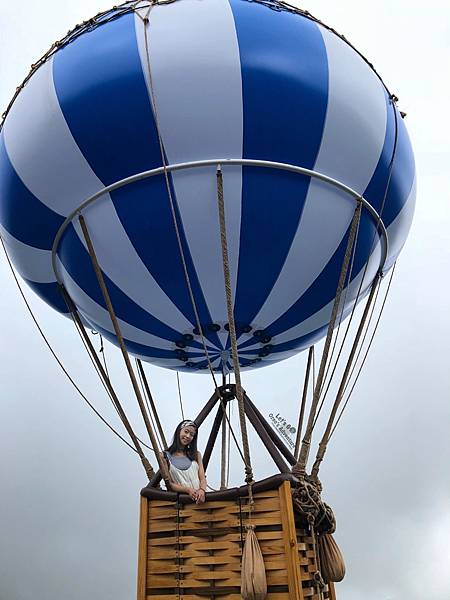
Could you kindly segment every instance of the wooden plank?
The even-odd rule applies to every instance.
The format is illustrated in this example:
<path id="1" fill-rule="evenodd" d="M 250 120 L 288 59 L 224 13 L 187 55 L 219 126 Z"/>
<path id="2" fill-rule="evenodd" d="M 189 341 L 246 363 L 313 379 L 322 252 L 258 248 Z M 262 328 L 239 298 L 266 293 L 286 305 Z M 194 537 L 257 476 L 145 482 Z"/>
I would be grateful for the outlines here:
<path id="1" fill-rule="evenodd" d="M 205 565 L 219 565 L 234 564 L 241 565 L 240 560 L 237 560 L 235 557 L 227 555 L 218 556 L 216 555 L 214 556 L 207 555 L 203 556 L 198 556 L 190 557 L 186 559 L 186 564 Z"/>
<path id="2" fill-rule="evenodd" d="M 224 523 L 228 523 L 231 525 L 237 523 L 240 527 L 240 521 L 236 514 L 229 512 L 218 512 L 212 513 L 200 513 L 197 515 L 194 514 L 190 515 L 184 515 L 184 519 L 187 519 L 187 523 L 214 523 L 219 522 Z"/>
<path id="3" fill-rule="evenodd" d="M 180 532 L 189 531 L 196 531 L 194 530 L 204 531 L 208 521 L 204 520 L 198 523 L 190 521 L 186 521 L 178 525 L 178 529 Z M 149 533 L 152 534 L 174 531 L 176 528 L 176 524 L 172 521 L 170 522 L 158 522 L 152 525 Z M 232 521 L 217 524 L 219 529 L 227 528 L 227 529 L 240 527 L 240 522 L 237 518 Z M 258 522 L 255 518 L 252 522 L 258 523 Z M 260 524 L 270 524 L 268 521 Z M 276 520 L 273 524 L 277 524 Z"/>
<path id="4" fill-rule="evenodd" d="M 274 571 L 270 571 L 266 573 L 267 584 L 268 586 L 279 585 L 288 585 L 288 572 L 285 568 L 285 570 Z"/>
<path id="5" fill-rule="evenodd" d="M 178 581 L 175 577 L 171 576 L 152 576 L 151 580 L 147 584 L 147 589 L 158 588 L 174 588 L 178 586 Z"/>
<path id="6" fill-rule="evenodd" d="M 147 540 L 150 547 L 156 547 L 160 548 L 169 546 L 175 546 L 177 543 L 177 537 L 173 536 L 168 536 L 159 538 L 151 537 Z M 260 544 L 265 541 L 269 541 L 271 540 L 276 541 L 280 539 L 280 531 L 264 531 L 256 530 L 257 539 L 259 540 Z M 180 545 L 184 545 L 196 542 L 204 542 L 201 536 L 189 535 L 181 535 L 179 541 Z M 241 542 L 241 536 L 240 531 L 233 533 L 228 533 L 220 536 L 220 541 Z"/>
<path id="7" fill-rule="evenodd" d="M 281 513 L 283 529 L 283 538 L 285 549 L 289 586 L 289 590 L 292 597 L 296 600 L 304 600 L 304 596 L 301 581 L 300 571 L 298 562 L 297 539 L 292 502 L 290 482 L 284 481 L 278 490 L 280 501 Z"/>
<path id="8" fill-rule="evenodd" d="M 187 587 L 189 588 L 200 587 L 200 583 L 203 584 L 208 585 L 208 581 L 214 580 L 221 583 L 216 587 L 220 588 L 225 587 L 240 587 L 241 583 L 241 578 L 236 576 L 225 579 L 216 577 L 215 579 L 212 576 L 209 580 L 191 579 L 184 579 L 180 581 L 180 587 Z M 268 585 L 286 585 L 288 576 L 287 571 L 283 572 L 283 573 L 269 576 L 268 581 Z M 215 571 L 210 573 L 213 575 L 219 573 Z M 296 600 L 292 595 L 290 598 L 294 598 Z"/>
<path id="9" fill-rule="evenodd" d="M 266 597 L 266 600 L 291 600 L 289 594 L 280 592 L 271 593 L 269 592 Z M 242 597 L 240 593 L 228 593 L 224 594 L 221 594 L 216 597 L 222 600 L 242 600 Z M 203 595 L 207 590 L 202 591 L 202 595 L 200 596 L 196 594 L 187 594 L 183 593 L 182 598 L 184 600 L 199 600 L 199 598 L 207 598 L 212 597 L 207 595 Z M 146 600 L 172 600 L 171 596 L 165 595 L 152 595 L 148 596 Z"/>
<path id="10" fill-rule="evenodd" d="M 157 561 L 163 559 L 172 559 L 180 553 L 174 548 L 168 548 L 170 549 L 164 548 L 163 549 L 156 547 L 151 547 L 150 545 L 149 554 L 147 560 L 152 561 Z"/>
<path id="11" fill-rule="evenodd" d="M 204 550 L 220 550 L 218 549 L 226 550 L 230 550 L 232 551 L 239 550 L 238 545 L 228 541 L 210 541 L 204 542 L 195 542 L 191 543 L 189 549 Z"/>
<path id="12" fill-rule="evenodd" d="M 290 593 L 282 593 L 278 592 L 272 593 L 269 592 L 266 597 L 266 600 L 291 600 L 289 594 Z M 221 600 L 242 600 L 242 597 L 240 593 L 228 593 L 226 594 L 222 594 L 215 596 Z M 210 598 L 213 596 L 203 595 L 203 589 L 202 592 L 202 596 L 183 593 L 182 600 L 199 600 L 199 598 Z M 148 596 L 147 600 L 168 600 L 168 596 Z"/>
<path id="13" fill-rule="evenodd" d="M 148 544 L 153 547 L 154 546 L 160 547 L 167 546 L 176 546 L 178 537 L 170 536 L 171 537 L 153 538 L 148 538 Z M 178 544 L 183 545 L 187 545 L 192 543 L 199 542 L 205 543 L 203 538 L 201 536 L 189 535 L 183 535 L 185 536 L 180 536 Z M 240 533 L 233 533 L 231 534 L 226 534 L 220 537 L 220 541 L 226 541 L 230 542 L 237 541 L 241 539 Z"/>
<path id="14" fill-rule="evenodd" d="M 214 556 L 210 555 L 208 550 L 197 550 L 193 548 L 187 548 L 187 549 L 179 552 L 179 557 L 188 560 L 193 559 L 197 559 L 209 558 L 213 559 Z M 225 560 L 228 556 L 230 559 L 232 555 L 226 553 L 220 556 L 217 556 L 217 550 L 215 556 L 219 559 Z M 202 564 L 201 560 L 198 564 Z"/>
<path id="15" fill-rule="evenodd" d="M 155 500 L 151 499 L 153 500 L 148 500 L 151 504 L 151 506 L 155 508 L 158 507 L 162 508 L 167 507 L 173 507 L 175 503 L 172 499 L 172 501 L 168 500 Z"/>
<path id="16" fill-rule="evenodd" d="M 224 502 L 205 502 L 204 504 L 198 505 L 190 505 L 180 510 L 180 516 L 184 518 L 198 515 L 202 515 L 206 512 L 212 511 L 213 514 L 220 512 L 231 514 L 238 514 L 241 512 L 248 512 L 251 507 L 247 504 L 242 505 L 242 507 L 235 503 L 229 504 L 224 504 Z M 268 498 L 256 501 L 252 508 L 252 512 L 261 512 L 266 511 L 268 512 L 279 511 L 279 502 L 278 498 Z"/>
<path id="17" fill-rule="evenodd" d="M 260 516 L 256 517 L 252 515 L 251 520 L 251 523 L 257 527 L 262 526 L 275 525 L 279 525 L 281 529 L 282 519 L 281 514 L 275 516 L 269 515 L 271 516 Z M 244 524 L 250 521 L 247 519 L 243 519 Z"/>
<path id="18" fill-rule="evenodd" d="M 174 509 L 175 510 L 165 511 L 164 512 L 158 511 L 159 512 L 153 511 L 149 511 L 149 520 L 150 522 L 157 521 L 163 519 L 167 519 L 171 518 L 171 519 L 175 520 L 177 515 L 177 511 Z"/>
<path id="19" fill-rule="evenodd" d="M 216 580 L 220 580 L 236 578 L 236 573 L 231 570 L 226 570 L 218 571 L 220 570 L 208 571 L 206 570 L 193 572 L 193 568 L 189 572 L 193 573 L 191 577 L 197 581 Z M 240 576 L 239 578 L 239 585 L 240 583 Z M 186 579 L 182 581 L 187 581 Z"/>
<path id="20" fill-rule="evenodd" d="M 138 554 L 137 590 L 137 600 L 145 600 L 146 596 L 147 582 L 147 577 L 146 573 L 147 567 L 147 549 L 148 551 L 147 541 L 148 505 L 148 498 L 140 497 L 140 514 L 139 531 Z"/>

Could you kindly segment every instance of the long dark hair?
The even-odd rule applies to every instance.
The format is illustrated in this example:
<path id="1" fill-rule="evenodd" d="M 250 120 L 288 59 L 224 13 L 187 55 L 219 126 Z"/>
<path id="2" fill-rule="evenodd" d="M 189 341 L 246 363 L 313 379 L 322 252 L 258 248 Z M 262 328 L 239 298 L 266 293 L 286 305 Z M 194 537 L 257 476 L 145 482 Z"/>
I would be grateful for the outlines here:
<path id="1" fill-rule="evenodd" d="M 168 448 L 168 452 L 172 454 L 176 452 L 183 451 L 190 460 L 197 461 L 198 454 L 197 447 L 197 441 L 198 429 L 196 424 L 193 421 L 185 420 L 178 424 L 175 430 L 171 444 Z M 181 429 L 186 426 L 190 426 L 195 427 L 195 434 L 188 446 L 183 446 L 180 441 L 180 433 Z"/>

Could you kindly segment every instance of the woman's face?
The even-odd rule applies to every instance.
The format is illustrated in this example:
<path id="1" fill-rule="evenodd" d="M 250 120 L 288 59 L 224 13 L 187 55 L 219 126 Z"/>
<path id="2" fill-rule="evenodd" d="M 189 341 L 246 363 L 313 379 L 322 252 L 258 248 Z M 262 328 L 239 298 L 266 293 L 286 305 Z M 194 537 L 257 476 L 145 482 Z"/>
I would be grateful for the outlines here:
<path id="1" fill-rule="evenodd" d="M 196 432 L 195 428 L 192 426 L 188 425 L 181 428 L 179 435 L 180 442 L 183 447 L 188 446 L 191 442 L 195 436 Z"/>

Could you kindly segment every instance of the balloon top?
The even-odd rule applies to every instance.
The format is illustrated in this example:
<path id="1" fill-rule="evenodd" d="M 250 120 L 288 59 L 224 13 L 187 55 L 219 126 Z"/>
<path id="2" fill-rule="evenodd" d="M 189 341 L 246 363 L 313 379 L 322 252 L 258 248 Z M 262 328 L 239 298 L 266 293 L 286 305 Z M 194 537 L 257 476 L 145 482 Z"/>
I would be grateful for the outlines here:
<path id="1" fill-rule="evenodd" d="M 383 226 L 387 231 L 388 247 L 385 269 L 391 268 L 407 237 L 414 209 L 415 167 L 408 135 L 394 100 L 372 68 L 346 41 L 308 15 L 277 2 L 248 2 L 244 0 L 179 0 L 169 3 L 126 3 L 83 24 L 62 43 L 53 47 L 29 78 L 9 108 L 0 136 L 0 232 L 23 279 L 54 309 L 68 312 L 57 282 L 57 275 L 86 322 L 114 342 L 113 330 L 78 221 L 77 209 L 82 211 L 128 350 L 143 359 L 170 368 L 199 371 L 208 369 L 200 329 L 214 370 L 232 370 L 217 201 L 216 169 L 222 164 L 227 244 L 241 367 L 269 365 L 311 345 L 326 332 L 357 195 L 363 196 L 373 211 L 363 209 L 343 309 L 345 314 L 365 295 L 380 267 Z M 211 160 L 209 166 L 175 169 L 173 165 Z M 56 237 L 69 214 L 69 220 L 57 244 L 54 270 L 51 257 Z M 341 184 L 294 172 L 298 166 Z M 291 170 L 274 167 L 273 162 L 295 167 Z M 266 161 L 266 165 L 243 164 L 252 160 Z M 94 201 L 80 209 L 88 199 L 98 194 Z M 160 169 L 150 177 L 137 176 Z M 113 185 L 132 178 L 126 185 Z"/>

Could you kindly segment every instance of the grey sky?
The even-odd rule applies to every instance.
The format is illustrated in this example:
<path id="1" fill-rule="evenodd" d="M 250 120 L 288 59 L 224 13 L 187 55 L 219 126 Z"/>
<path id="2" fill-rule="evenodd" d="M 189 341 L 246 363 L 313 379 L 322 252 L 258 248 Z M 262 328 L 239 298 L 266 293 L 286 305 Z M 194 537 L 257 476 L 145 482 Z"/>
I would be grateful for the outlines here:
<path id="1" fill-rule="evenodd" d="M 339 600 L 450 600 L 450 376 L 448 367 L 450 324 L 448 303 L 450 263 L 449 163 L 450 37 L 450 3 L 431 0 L 426 7 L 416 0 L 367 2 L 319 0 L 304 7 L 346 36 L 372 62 L 390 88 L 400 99 L 399 108 L 408 113 L 406 123 L 414 145 L 418 175 L 418 202 L 411 235 L 399 261 L 391 293 L 372 352 L 344 418 L 332 442 L 322 470 L 325 499 L 334 507 L 338 522 L 337 539 L 345 555 L 348 576 L 337 588 Z M 1 329 L 0 364 L 0 600 L 79 600 L 83 598 L 122 600 L 135 597 L 136 559 L 139 492 L 146 480 L 138 459 L 97 420 L 73 390 L 43 344 L 27 314 L 2 255 L 0 259 L 0 325 Z M 13 3 L 0 0 L 1 37 L 0 48 L 0 107 L 4 108 L 30 66 L 54 41 L 79 22 L 110 6 L 110 2 L 46 0 L 36 3 Z M 244 387 L 266 416 L 274 410 L 295 421 L 306 356 L 300 355 L 280 364 L 243 376 Z M 27 294 L 45 331 L 72 374 L 100 410 L 117 423 L 69 321 L 53 313 L 26 288 Z M 171 432 L 180 417 L 175 373 L 149 367 L 150 382 L 167 432 Z M 208 376 L 181 375 L 185 411 L 193 417 L 213 390 Z M 131 413 L 138 424 L 137 412 L 116 350 L 108 346 L 106 352 L 119 392 L 130 400 Z M 258 478 L 274 471 L 269 459 L 255 444 L 252 455 Z M 242 466 L 234 459 L 233 481 L 242 479 Z M 217 484 L 217 456 L 210 475 L 212 485 Z"/>

